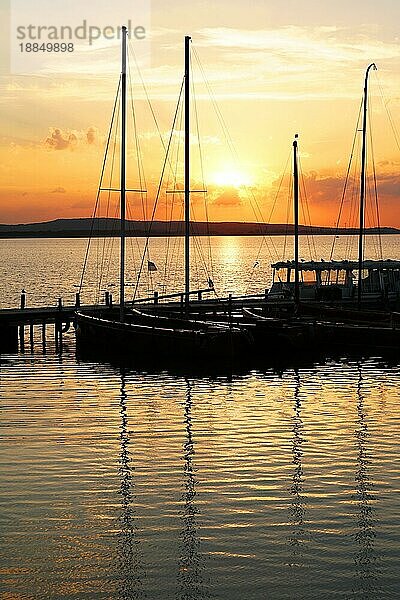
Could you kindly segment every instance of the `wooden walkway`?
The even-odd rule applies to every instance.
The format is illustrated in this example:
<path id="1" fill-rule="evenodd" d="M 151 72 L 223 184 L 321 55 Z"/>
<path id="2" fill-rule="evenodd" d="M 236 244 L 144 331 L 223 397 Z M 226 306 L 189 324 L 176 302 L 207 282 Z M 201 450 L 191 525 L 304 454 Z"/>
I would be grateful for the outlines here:
<path id="1" fill-rule="evenodd" d="M 34 324 L 40 324 L 45 323 L 52 324 L 56 322 L 66 323 L 73 320 L 75 311 L 77 310 L 77 306 L 52 306 L 50 307 L 36 307 L 20 309 L 13 309 L 9 308 L 0 310 L 0 328 L 7 326 L 20 326 Z M 86 312 L 95 312 L 99 310 L 99 305 L 89 305 L 80 307 Z"/>
<path id="2" fill-rule="evenodd" d="M 43 347 L 46 343 L 46 327 L 54 328 L 54 335 L 56 348 L 62 346 L 62 335 L 68 331 L 73 323 L 76 311 L 81 310 L 86 313 L 94 313 L 106 310 L 113 302 L 107 296 L 104 304 L 80 305 L 79 298 L 75 305 L 63 305 L 60 298 L 57 306 L 35 307 L 25 307 L 25 299 L 21 299 L 21 308 L 0 309 L 0 353 L 17 351 L 19 349 L 24 350 L 25 342 L 25 329 L 29 330 L 29 343 L 33 350 L 35 328 L 41 328 L 41 335 Z M 211 290 L 200 290 L 190 293 L 190 313 L 194 315 L 205 315 L 215 313 L 222 313 L 229 314 L 244 307 L 251 308 L 263 305 L 267 299 L 264 294 L 251 296 L 235 297 L 231 295 L 227 297 L 206 299 L 202 295 Z M 186 307 L 184 294 L 172 294 L 163 296 L 156 293 L 153 296 L 139 299 L 134 302 L 126 303 L 127 308 L 138 307 L 144 305 L 156 307 L 158 312 L 168 311 L 179 312 L 184 312 Z M 273 310 L 274 303 L 268 302 L 269 307 Z M 283 303 L 279 301 L 279 307 L 281 311 Z M 293 304 L 289 300 L 288 307 Z M 119 305 L 113 305 L 115 309 Z"/>

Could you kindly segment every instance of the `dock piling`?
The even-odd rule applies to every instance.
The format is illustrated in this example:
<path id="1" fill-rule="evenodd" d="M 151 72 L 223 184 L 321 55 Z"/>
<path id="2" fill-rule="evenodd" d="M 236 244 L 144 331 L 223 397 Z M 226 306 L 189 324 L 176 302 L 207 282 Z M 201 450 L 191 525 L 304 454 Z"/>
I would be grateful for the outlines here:
<path id="1" fill-rule="evenodd" d="M 19 337 L 20 349 L 21 353 L 24 353 L 25 351 L 24 327 L 24 325 L 20 325 L 19 328 Z"/>
<path id="2" fill-rule="evenodd" d="M 46 323 L 44 320 L 42 323 L 42 350 L 45 355 L 46 352 Z"/>

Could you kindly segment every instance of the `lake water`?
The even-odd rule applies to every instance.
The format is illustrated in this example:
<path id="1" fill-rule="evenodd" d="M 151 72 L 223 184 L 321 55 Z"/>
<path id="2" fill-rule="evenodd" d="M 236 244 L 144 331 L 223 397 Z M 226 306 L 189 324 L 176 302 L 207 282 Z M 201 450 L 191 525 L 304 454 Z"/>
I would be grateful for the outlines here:
<path id="1" fill-rule="evenodd" d="M 266 364 L 253 371 L 209 377 L 130 369 L 76 359 L 74 333 L 65 335 L 63 355 L 56 355 L 51 341 L 44 356 L 38 343 L 33 353 L 2 355 L 0 368 L 1 436 L 1 548 L 0 599 L 202 599 L 243 600 L 397 599 L 400 595 L 399 526 L 399 435 L 400 367 L 381 358 L 328 360 L 277 371 Z M 2 240 L 0 244 L 3 287 L 2 306 L 16 305 L 21 288 L 26 288 L 30 305 L 54 302 L 59 295 L 72 301 L 79 278 L 85 244 L 83 240 Z M 259 238 L 213 238 L 214 278 L 222 292 L 265 288 L 271 275 L 265 246 L 259 256 Z M 385 256 L 399 258 L 397 236 L 383 238 Z M 331 240 L 316 237 L 317 252 L 326 257 Z M 161 239 L 151 257 L 161 265 Z M 282 252 L 285 240 L 276 237 L 276 248 Z M 97 291 L 89 284 L 87 294 Z"/>

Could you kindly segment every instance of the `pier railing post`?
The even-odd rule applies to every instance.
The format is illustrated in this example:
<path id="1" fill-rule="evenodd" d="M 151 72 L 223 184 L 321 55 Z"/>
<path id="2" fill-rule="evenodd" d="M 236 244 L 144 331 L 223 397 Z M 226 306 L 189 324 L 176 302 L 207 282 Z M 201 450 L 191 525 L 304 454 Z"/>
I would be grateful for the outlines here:
<path id="1" fill-rule="evenodd" d="M 29 325 L 30 341 L 30 348 L 32 354 L 34 350 L 34 325 L 32 321 L 31 321 Z"/>
<path id="2" fill-rule="evenodd" d="M 24 329 L 24 325 L 20 325 L 19 328 L 19 335 L 20 349 L 21 353 L 24 353 L 25 351 L 25 346 Z"/>
<path id="3" fill-rule="evenodd" d="M 79 308 L 80 306 L 80 294 L 81 293 L 77 292 L 75 298 L 75 308 Z"/>
<path id="4" fill-rule="evenodd" d="M 20 300 L 20 306 L 21 310 L 24 310 L 26 306 L 26 293 L 24 289 L 22 289 Z"/>

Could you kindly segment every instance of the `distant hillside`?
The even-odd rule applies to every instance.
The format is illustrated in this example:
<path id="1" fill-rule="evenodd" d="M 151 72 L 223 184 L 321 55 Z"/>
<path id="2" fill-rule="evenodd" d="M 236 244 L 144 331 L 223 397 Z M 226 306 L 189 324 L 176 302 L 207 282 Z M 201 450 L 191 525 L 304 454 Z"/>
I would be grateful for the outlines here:
<path id="1" fill-rule="evenodd" d="M 47 222 L 14 225 L 0 224 L 0 238 L 47 237 L 87 237 L 91 235 L 95 237 L 112 236 L 118 235 L 119 227 L 119 220 L 102 218 L 93 221 L 87 217 L 82 219 L 59 219 Z M 294 225 L 276 224 L 265 224 L 234 222 L 213 222 L 208 224 L 204 222 L 192 223 L 192 233 L 196 235 L 235 236 L 274 235 L 293 235 Z M 128 236 L 147 237 L 150 227 L 150 235 L 154 237 L 167 236 L 181 236 L 184 232 L 184 224 L 180 221 L 167 222 L 161 221 L 156 221 L 150 226 L 150 222 L 140 221 L 127 221 L 126 228 Z M 327 235 L 339 234 L 344 235 L 358 235 L 358 229 L 346 228 L 338 230 L 332 227 L 312 227 L 301 225 L 299 228 L 300 234 Z M 380 229 L 382 234 L 400 234 L 400 229 L 385 227 Z M 377 233 L 377 228 L 366 229 L 367 234 Z"/>

